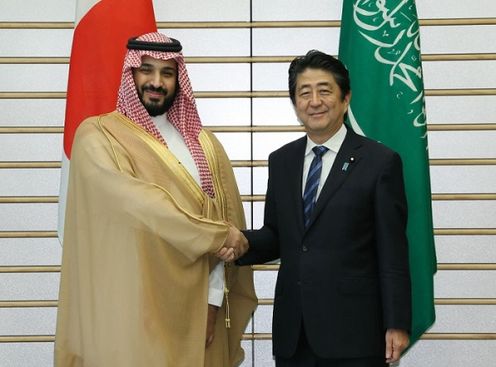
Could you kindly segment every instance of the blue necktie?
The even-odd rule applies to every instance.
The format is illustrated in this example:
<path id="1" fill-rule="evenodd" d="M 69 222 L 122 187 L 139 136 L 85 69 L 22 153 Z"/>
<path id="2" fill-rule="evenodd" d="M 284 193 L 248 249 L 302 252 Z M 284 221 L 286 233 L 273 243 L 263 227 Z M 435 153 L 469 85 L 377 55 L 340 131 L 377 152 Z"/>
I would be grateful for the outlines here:
<path id="1" fill-rule="evenodd" d="M 329 150 L 324 146 L 316 146 L 312 149 L 315 155 L 312 161 L 310 166 L 306 182 L 305 187 L 303 198 L 303 202 L 304 218 L 305 228 L 307 227 L 310 221 L 311 215 L 315 205 L 317 194 L 322 168 L 322 155 Z"/>

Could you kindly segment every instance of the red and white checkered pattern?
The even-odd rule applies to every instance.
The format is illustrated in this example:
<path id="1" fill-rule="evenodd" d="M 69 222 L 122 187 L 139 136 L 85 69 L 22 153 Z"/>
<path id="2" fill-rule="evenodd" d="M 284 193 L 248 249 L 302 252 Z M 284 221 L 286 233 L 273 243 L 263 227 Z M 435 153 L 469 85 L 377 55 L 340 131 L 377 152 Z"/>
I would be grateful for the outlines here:
<path id="1" fill-rule="evenodd" d="M 180 133 L 192 155 L 199 172 L 203 191 L 211 197 L 215 196 L 213 187 L 212 176 L 204 153 L 199 142 L 199 134 L 202 128 L 190 82 L 185 65 L 182 53 L 139 50 L 128 50 L 124 62 L 122 77 L 118 95 L 117 110 L 132 120 L 165 145 L 166 143 L 139 98 L 132 74 L 132 68 L 140 67 L 142 58 L 145 55 L 162 60 L 174 59 L 177 63 L 179 90 L 173 103 L 167 114 L 168 119 Z M 160 33 L 149 33 L 137 38 L 141 41 L 164 43 L 172 42 L 168 37 Z"/>

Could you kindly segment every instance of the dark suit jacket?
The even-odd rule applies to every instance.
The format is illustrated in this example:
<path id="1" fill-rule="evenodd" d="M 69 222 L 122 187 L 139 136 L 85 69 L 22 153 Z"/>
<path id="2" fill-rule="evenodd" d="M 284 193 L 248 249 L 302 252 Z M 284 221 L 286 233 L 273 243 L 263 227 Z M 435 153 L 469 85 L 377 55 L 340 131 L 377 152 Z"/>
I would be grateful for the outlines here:
<path id="1" fill-rule="evenodd" d="M 288 358 L 294 353 L 303 322 L 310 346 L 317 355 L 324 358 L 349 358 L 385 355 L 385 329 L 392 328 L 411 330 L 411 296 L 406 233 L 407 211 L 401 160 L 398 154 L 381 144 L 358 135 L 348 128 L 347 134 L 319 197 L 308 228 L 304 229 L 302 201 L 302 174 L 306 137 L 293 141 L 269 155 L 269 177 L 265 208 L 264 226 L 260 230 L 244 232 L 251 244 L 248 253 L 238 261 L 239 265 L 258 264 L 280 258 L 281 262 L 274 297 L 273 332 L 273 351 L 275 355 Z"/>

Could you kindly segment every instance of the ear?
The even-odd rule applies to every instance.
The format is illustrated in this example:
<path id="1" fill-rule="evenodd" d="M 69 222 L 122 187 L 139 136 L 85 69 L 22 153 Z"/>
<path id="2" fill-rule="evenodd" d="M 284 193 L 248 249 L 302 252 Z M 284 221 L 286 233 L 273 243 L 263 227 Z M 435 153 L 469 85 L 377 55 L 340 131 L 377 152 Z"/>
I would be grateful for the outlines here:
<path id="1" fill-rule="evenodd" d="M 345 94 L 344 101 L 342 101 L 346 104 L 346 108 L 347 110 L 349 106 L 351 101 L 352 94 L 351 90 L 346 96 Z"/>
<path id="2" fill-rule="evenodd" d="M 350 100 L 351 102 L 352 93 L 350 90 L 349 93 L 345 96 L 345 100 L 349 106 Z"/>

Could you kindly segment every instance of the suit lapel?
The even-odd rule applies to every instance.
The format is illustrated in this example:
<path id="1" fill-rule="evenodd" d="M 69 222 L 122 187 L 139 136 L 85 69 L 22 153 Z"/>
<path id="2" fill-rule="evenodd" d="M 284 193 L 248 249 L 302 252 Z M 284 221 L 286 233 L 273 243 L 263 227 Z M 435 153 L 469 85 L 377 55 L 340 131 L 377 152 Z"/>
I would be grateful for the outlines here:
<path id="1" fill-rule="evenodd" d="M 285 164 L 287 183 L 288 189 L 290 192 L 291 203 L 288 203 L 289 210 L 296 213 L 298 225 L 302 232 L 304 228 L 303 217 L 302 192 L 302 185 L 303 167 L 306 144 L 306 135 L 296 141 L 294 146 L 288 155 Z"/>
<path id="2" fill-rule="evenodd" d="M 361 158 L 358 149 L 361 145 L 361 142 L 357 139 L 357 135 L 349 128 L 347 128 L 347 133 L 342 145 L 337 154 L 329 174 L 319 196 L 308 227 L 309 228 L 318 216 L 327 203 L 337 191 L 349 176 L 351 172 Z"/>

